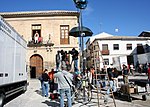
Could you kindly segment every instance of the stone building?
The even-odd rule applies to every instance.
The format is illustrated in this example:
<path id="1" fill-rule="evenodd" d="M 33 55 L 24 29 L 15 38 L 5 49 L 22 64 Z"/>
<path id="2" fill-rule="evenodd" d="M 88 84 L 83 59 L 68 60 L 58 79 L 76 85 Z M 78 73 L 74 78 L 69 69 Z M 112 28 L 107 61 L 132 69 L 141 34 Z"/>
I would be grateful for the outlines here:
<path id="1" fill-rule="evenodd" d="M 68 35 L 70 30 L 74 27 L 78 26 L 79 13 L 75 11 L 30 11 L 28 12 L 10 12 L 0 13 L 0 14 L 19 34 L 23 36 L 23 37 L 27 42 L 27 52 L 26 56 L 27 70 L 30 78 L 37 78 L 43 71 L 43 69 L 48 68 L 46 69 L 50 70 L 55 67 L 55 56 L 58 50 L 62 50 L 67 51 L 71 50 L 73 48 L 79 49 L 78 40 L 79 39 Z M 69 55 L 69 58 L 71 62 L 71 55 Z M 36 36 L 38 37 L 36 39 L 35 35 Z"/>

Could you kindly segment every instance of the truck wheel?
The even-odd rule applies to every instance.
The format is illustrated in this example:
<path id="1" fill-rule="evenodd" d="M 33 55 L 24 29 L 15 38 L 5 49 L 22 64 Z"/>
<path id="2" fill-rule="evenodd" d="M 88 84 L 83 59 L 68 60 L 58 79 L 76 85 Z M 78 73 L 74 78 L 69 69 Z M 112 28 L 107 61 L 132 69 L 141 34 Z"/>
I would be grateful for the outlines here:
<path id="1" fill-rule="evenodd" d="M 4 94 L 1 93 L 0 96 L 0 107 L 3 107 L 5 97 Z"/>
<path id="2" fill-rule="evenodd" d="M 23 88 L 23 92 L 24 94 L 27 90 L 27 84 L 25 84 L 25 86 Z"/>
<path id="3" fill-rule="evenodd" d="M 145 101 L 147 100 L 146 95 L 142 95 L 142 100 Z"/>

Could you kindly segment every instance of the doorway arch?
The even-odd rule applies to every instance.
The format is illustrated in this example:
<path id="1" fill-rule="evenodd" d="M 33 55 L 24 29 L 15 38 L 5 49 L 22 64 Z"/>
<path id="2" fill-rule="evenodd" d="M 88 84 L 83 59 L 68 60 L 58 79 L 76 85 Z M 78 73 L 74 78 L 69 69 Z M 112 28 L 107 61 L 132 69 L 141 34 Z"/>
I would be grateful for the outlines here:
<path id="1" fill-rule="evenodd" d="M 35 54 L 31 56 L 30 59 L 30 78 L 37 78 L 42 74 L 43 70 L 43 60 L 42 56 L 38 54 Z"/>

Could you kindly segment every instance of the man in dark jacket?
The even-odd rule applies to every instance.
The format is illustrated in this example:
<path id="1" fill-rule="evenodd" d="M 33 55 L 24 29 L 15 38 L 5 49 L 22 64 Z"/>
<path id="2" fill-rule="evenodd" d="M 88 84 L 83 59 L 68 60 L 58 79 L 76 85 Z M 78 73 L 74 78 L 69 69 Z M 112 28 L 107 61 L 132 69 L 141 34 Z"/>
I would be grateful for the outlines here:
<path id="1" fill-rule="evenodd" d="M 57 51 L 56 58 L 56 70 L 58 70 L 60 65 L 61 59 L 60 51 Z"/>
<path id="2" fill-rule="evenodd" d="M 78 55 L 79 55 L 78 51 L 74 48 L 72 50 L 72 63 L 74 60 L 74 72 L 78 72 Z"/>
<path id="3" fill-rule="evenodd" d="M 49 89 L 49 81 L 48 70 L 46 69 L 45 69 L 43 74 L 42 72 L 42 82 L 43 80 L 42 87 L 42 96 L 48 97 Z"/>

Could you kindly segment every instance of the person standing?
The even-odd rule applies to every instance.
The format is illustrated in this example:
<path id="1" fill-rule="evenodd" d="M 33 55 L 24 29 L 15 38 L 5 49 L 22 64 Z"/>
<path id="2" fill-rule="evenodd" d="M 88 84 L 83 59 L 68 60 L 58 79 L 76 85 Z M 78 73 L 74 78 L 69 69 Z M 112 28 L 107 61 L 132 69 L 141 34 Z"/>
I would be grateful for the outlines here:
<path id="1" fill-rule="evenodd" d="M 106 94 L 104 98 L 104 102 L 107 103 L 108 101 L 108 97 L 110 93 L 110 89 L 111 90 L 114 92 L 116 92 L 115 78 L 114 73 L 115 69 L 113 68 L 112 67 L 111 71 L 108 72 L 109 84 L 109 86 L 107 90 Z"/>
<path id="2" fill-rule="evenodd" d="M 72 50 L 72 62 L 74 61 L 74 72 L 77 72 L 78 70 L 78 57 L 79 53 L 78 52 L 74 47 Z M 71 63 L 71 64 L 72 64 L 72 63 Z"/>
<path id="3" fill-rule="evenodd" d="M 98 76 L 97 74 L 97 78 L 100 83 L 102 88 L 105 88 L 106 84 L 106 73 L 107 71 L 106 66 L 102 66 L 104 67 L 100 70 L 102 71 L 98 70 L 96 70 L 100 72 L 99 73 L 97 71 Z"/>
<path id="4" fill-rule="evenodd" d="M 131 62 L 130 68 L 130 72 L 133 76 L 134 74 L 134 66 Z"/>
<path id="5" fill-rule="evenodd" d="M 71 73 L 67 72 L 67 70 L 66 66 L 62 66 L 62 68 L 61 66 L 62 70 L 57 72 L 57 73 L 54 74 L 54 78 L 57 78 L 58 79 L 57 83 L 58 81 L 58 87 L 60 95 L 60 107 L 64 107 L 64 98 L 65 94 L 67 97 L 68 107 L 72 107 L 71 92 L 71 86 L 73 86 L 72 83 L 73 77 Z"/>
<path id="6" fill-rule="evenodd" d="M 115 87 L 116 85 L 116 88 L 119 88 L 119 84 L 118 80 L 119 72 L 116 68 L 112 68 L 114 69 L 114 74 L 113 72 L 114 76 L 114 81 L 115 79 L 114 84 Z"/>
<path id="7" fill-rule="evenodd" d="M 128 76 L 129 72 L 127 66 L 125 65 L 123 65 L 122 76 L 123 74 L 123 80 L 124 84 L 128 84 L 129 83 Z"/>
<path id="8" fill-rule="evenodd" d="M 38 43 L 39 35 L 38 31 L 36 31 L 36 33 L 34 35 L 34 39 L 35 43 Z"/>
<path id="9" fill-rule="evenodd" d="M 67 52 L 63 50 L 61 50 L 61 66 L 66 66 L 66 54 Z"/>
<path id="10" fill-rule="evenodd" d="M 56 58 L 56 70 L 58 70 L 60 66 L 61 60 L 61 58 L 60 51 L 57 51 Z"/>
<path id="11" fill-rule="evenodd" d="M 139 64 L 140 66 L 139 61 L 137 61 L 136 64 L 135 68 L 136 66 L 135 70 L 136 68 L 136 72 L 139 72 Z"/>
<path id="12" fill-rule="evenodd" d="M 74 79 L 74 84 L 77 89 L 81 86 L 81 81 L 82 75 L 81 77 L 81 72 L 82 71 L 78 70 L 75 72 L 74 73 L 73 79 L 74 77 L 73 81 Z"/>
<path id="13" fill-rule="evenodd" d="M 43 74 L 42 72 L 42 81 L 43 79 L 42 88 L 42 96 L 47 97 L 48 97 L 49 89 L 49 81 L 48 70 L 46 69 L 45 69 Z"/>
<path id="14" fill-rule="evenodd" d="M 50 88 L 50 92 L 53 92 L 54 90 L 54 69 L 50 69 L 52 70 L 48 73 L 49 78 L 50 78 L 49 82 Z"/>
<path id="15" fill-rule="evenodd" d="M 95 72 L 95 71 L 94 67 L 91 67 L 90 70 L 89 78 L 89 82 L 92 84 L 94 84 Z"/>
<path id="16" fill-rule="evenodd" d="M 41 84 L 41 88 L 40 89 L 42 90 L 43 79 L 41 74 L 38 78 Z"/>
<path id="17" fill-rule="evenodd" d="M 148 76 L 148 81 L 150 87 L 150 64 L 149 64 L 147 72 Z"/>

